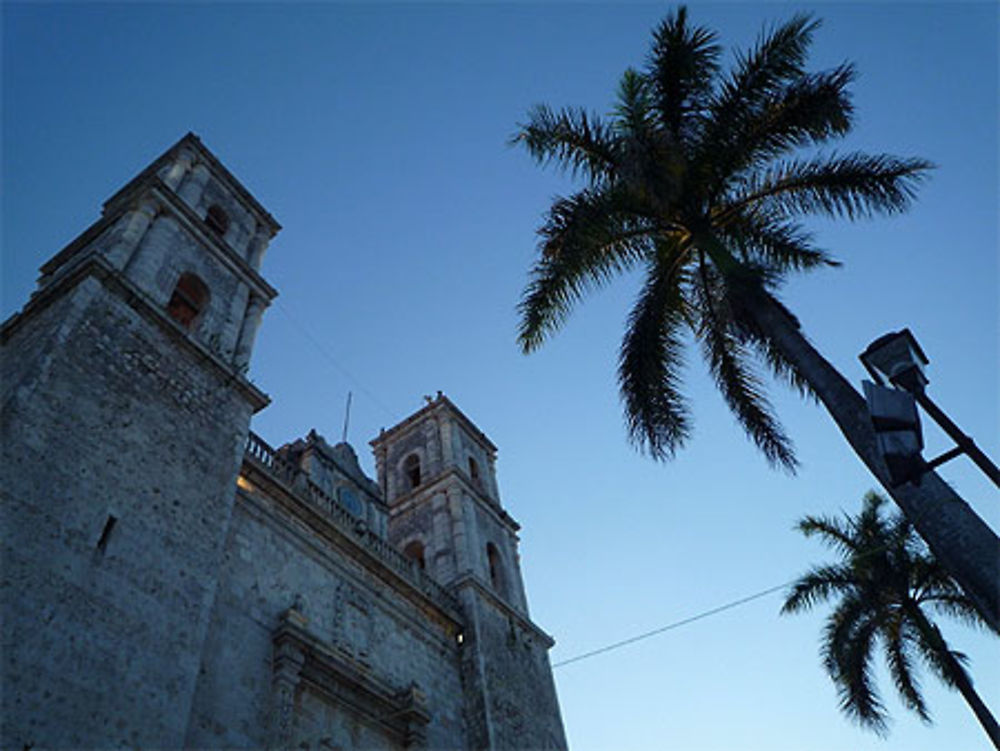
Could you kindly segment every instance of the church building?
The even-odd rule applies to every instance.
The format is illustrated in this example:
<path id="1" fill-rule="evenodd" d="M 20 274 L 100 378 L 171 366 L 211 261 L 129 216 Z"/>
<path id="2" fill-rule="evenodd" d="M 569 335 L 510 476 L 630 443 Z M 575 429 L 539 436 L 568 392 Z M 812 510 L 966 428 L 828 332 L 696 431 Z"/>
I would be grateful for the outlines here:
<path id="1" fill-rule="evenodd" d="M 0 739 L 4 748 L 257 748 L 337 751 L 351 749 L 566 749 L 566 744 L 548 653 L 554 641 L 530 619 L 518 558 L 518 524 L 502 507 L 495 475 L 496 446 L 443 394 L 371 441 L 378 477 L 366 477 L 348 443 L 329 444 L 316 430 L 276 448 L 249 430 L 251 417 L 270 401 L 246 376 L 262 314 L 277 293 L 260 274 L 261 259 L 280 225 L 195 136 L 189 133 L 106 202 L 100 218 L 42 267 L 36 292 L 0 329 L 0 489 L 2 648 Z"/>

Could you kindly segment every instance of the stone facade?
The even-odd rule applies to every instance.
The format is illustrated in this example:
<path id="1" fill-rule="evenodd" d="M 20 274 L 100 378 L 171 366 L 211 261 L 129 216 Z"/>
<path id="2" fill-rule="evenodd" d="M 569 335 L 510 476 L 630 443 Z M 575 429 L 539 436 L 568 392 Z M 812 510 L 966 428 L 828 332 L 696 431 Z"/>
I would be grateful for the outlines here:
<path id="1" fill-rule="evenodd" d="M 517 552 L 517 525 L 500 505 L 494 469 L 495 446 L 443 395 L 373 441 L 378 481 L 365 476 L 350 445 L 330 445 L 315 431 L 276 450 L 248 430 L 251 416 L 269 400 L 244 377 L 261 315 L 276 293 L 258 274 L 263 253 L 280 227 L 195 136 L 189 134 L 105 203 L 101 218 L 43 267 L 37 292 L 2 328 L 0 468 L 2 547 L 3 680 L 0 739 L 3 748 L 76 748 L 559 749 L 566 747 L 548 656 L 553 641 L 529 619 Z"/>

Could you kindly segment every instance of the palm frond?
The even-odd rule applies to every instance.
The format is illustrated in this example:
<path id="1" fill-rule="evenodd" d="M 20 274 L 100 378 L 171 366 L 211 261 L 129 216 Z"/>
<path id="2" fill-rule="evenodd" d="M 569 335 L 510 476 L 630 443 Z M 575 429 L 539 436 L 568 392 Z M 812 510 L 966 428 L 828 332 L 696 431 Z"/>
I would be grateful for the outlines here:
<path id="1" fill-rule="evenodd" d="M 683 176 L 683 158 L 674 143 L 659 136 L 649 80 L 633 69 L 627 69 L 621 80 L 613 127 L 617 138 L 615 179 L 656 204 L 660 209 L 674 200 L 682 188 Z"/>
<path id="2" fill-rule="evenodd" d="M 883 736 L 888 730 L 887 714 L 875 682 L 872 663 L 873 647 L 878 631 L 878 621 L 869 615 L 856 623 L 848 638 L 841 643 L 837 655 L 837 686 L 842 709 L 851 719 Z"/>
<path id="3" fill-rule="evenodd" d="M 679 263 L 659 263 L 651 268 L 648 280 L 629 316 L 619 358 L 618 375 L 630 440 L 657 460 L 669 459 L 690 436 L 690 413 L 680 390 L 680 370 L 683 365 L 683 343 L 680 332 L 685 319 L 684 303 L 680 291 L 682 271 Z M 673 247 L 671 254 L 677 256 L 684 252 L 683 247 Z"/>
<path id="4" fill-rule="evenodd" d="M 566 198 L 557 199 L 550 208 L 545 223 L 540 229 L 539 257 L 518 307 L 520 318 L 518 341 L 525 354 L 541 345 L 545 337 L 563 324 L 574 303 L 588 292 L 603 285 L 641 260 L 648 251 L 651 224 L 635 212 L 626 210 L 630 205 L 627 197 L 614 190 L 584 190 Z"/>
<path id="5" fill-rule="evenodd" d="M 770 463 L 794 472 L 797 464 L 791 443 L 774 414 L 764 393 L 763 384 L 750 363 L 750 354 L 734 334 L 731 315 L 722 312 L 726 296 L 722 279 L 705 264 L 701 262 L 695 286 L 700 310 L 698 336 L 709 369 L 728 406 L 744 430 Z"/>
<path id="6" fill-rule="evenodd" d="M 920 632 L 914 640 L 925 663 L 938 677 L 941 681 L 951 688 L 956 688 L 958 684 L 958 677 L 955 672 L 961 672 L 966 680 L 971 681 L 962 663 L 968 663 L 968 658 L 960 652 L 951 650 L 935 625 L 930 624 L 929 632 Z"/>
<path id="7" fill-rule="evenodd" d="M 541 165 L 552 163 L 574 176 L 581 174 L 592 183 L 603 183 L 614 170 L 615 138 L 612 127 L 597 116 L 579 108 L 566 108 L 556 111 L 545 105 L 537 105 L 529 111 L 527 123 L 518 124 L 518 129 L 509 140 L 510 145 L 523 145 L 531 156 Z"/>
<path id="8" fill-rule="evenodd" d="M 712 98 L 702 139 L 697 148 L 696 164 L 708 166 L 707 173 L 714 177 L 713 184 L 720 185 L 746 165 L 759 162 L 759 151 L 772 152 L 778 145 L 791 146 L 800 145 L 809 138 L 809 133 L 828 134 L 832 120 L 822 115 L 831 114 L 828 88 L 815 77 L 807 75 L 804 65 L 814 32 L 820 23 L 807 14 L 798 14 L 788 21 L 761 34 L 754 48 L 747 53 L 737 53 L 736 63 Z"/>
<path id="9" fill-rule="evenodd" d="M 733 216 L 719 228 L 718 233 L 745 263 L 762 263 L 778 272 L 810 270 L 819 267 L 832 267 L 841 265 L 825 252 L 812 246 L 812 235 L 797 224 L 761 213 Z"/>
<path id="10" fill-rule="evenodd" d="M 846 64 L 828 71 L 802 75 L 755 107 L 748 106 L 737 120 L 730 114 L 725 122 L 719 122 L 713 117 L 700 145 L 698 159 L 699 168 L 711 176 L 716 199 L 722 199 L 727 192 L 741 190 L 753 171 L 798 148 L 821 144 L 846 134 L 852 126 L 853 108 L 847 87 L 854 78 L 854 69 Z"/>
<path id="11" fill-rule="evenodd" d="M 853 534 L 853 530 L 850 525 L 845 526 L 840 520 L 829 517 L 806 516 L 796 524 L 796 528 L 807 537 L 819 536 L 825 544 L 846 556 L 853 556 L 859 552 L 858 543 Z"/>
<path id="12" fill-rule="evenodd" d="M 621 136 L 633 137 L 637 135 L 651 135 L 655 125 L 653 107 L 648 79 L 633 68 L 627 68 L 620 79 L 615 110 L 614 130 Z"/>
<path id="13" fill-rule="evenodd" d="M 796 391 L 802 396 L 818 402 L 818 396 L 812 383 L 799 369 L 796 363 L 789 359 L 782 348 L 774 341 L 769 332 L 759 327 L 756 317 L 749 312 L 748 307 L 753 304 L 753 297 L 760 295 L 766 296 L 767 304 L 781 310 L 798 326 L 797 319 L 770 290 L 756 288 L 740 289 L 740 294 L 731 296 L 729 303 L 732 307 L 736 327 L 741 337 L 752 345 L 774 376 Z"/>
<path id="14" fill-rule="evenodd" d="M 885 656 L 891 678 L 905 706 L 913 711 L 926 723 L 931 723 L 930 714 L 921 694 L 919 682 L 914 673 L 911 652 L 913 648 L 911 639 L 904 625 L 902 624 L 893 637 L 884 639 Z"/>
<path id="15" fill-rule="evenodd" d="M 815 566 L 795 581 L 780 611 L 783 614 L 802 612 L 810 609 L 821 602 L 828 600 L 835 595 L 848 593 L 855 589 L 857 584 L 850 568 L 843 565 Z"/>
<path id="16" fill-rule="evenodd" d="M 675 142 L 690 142 L 700 126 L 700 121 L 711 97 L 715 79 L 718 73 L 721 49 L 716 42 L 716 33 L 704 27 L 692 26 L 688 23 L 686 6 L 682 6 L 669 14 L 654 30 L 652 45 L 647 63 L 647 75 L 653 85 L 661 122 Z"/>
<path id="17" fill-rule="evenodd" d="M 978 610 L 974 606 L 965 594 L 959 591 L 953 594 L 938 594 L 921 601 L 936 612 L 954 619 L 970 627 L 985 629 L 990 628 Z"/>
<path id="18" fill-rule="evenodd" d="M 734 209 L 744 211 L 755 209 L 792 216 L 814 214 L 823 214 L 836 218 L 855 219 L 880 214 L 896 214 L 907 209 L 915 196 L 916 188 L 934 165 L 923 159 L 854 153 L 843 156 L 821 156 L 811 159 L 780 162 L 757 177 L 749 179 L 745 189 L 731 204 Z"/>

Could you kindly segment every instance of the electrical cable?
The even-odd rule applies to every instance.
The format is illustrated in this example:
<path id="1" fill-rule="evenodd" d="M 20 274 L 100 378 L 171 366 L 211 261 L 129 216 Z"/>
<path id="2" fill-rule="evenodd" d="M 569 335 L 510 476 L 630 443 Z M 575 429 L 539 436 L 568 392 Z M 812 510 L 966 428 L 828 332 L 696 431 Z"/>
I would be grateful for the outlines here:
<path id="1" fill-rule="evenodd" d="M 786 588 L 795 582 L 786 582 L 724 604 L 633 637 L 563 660 L 552 665 L 553 669 L 586 659 L 657 635 L 676 628 L 708 617 L 750 602 Z"/>
<path id="2" fill-rule="evenodd" d="M 275 307 L 281 311 L 292 325 L 313 345 L 318 352 L 328 360 L 332 366 L 351 382 L 389 417 L 394 419 L 394 413 L 385 403 L 371 392 L 362 381 L 341 364 L 329 351 L 316 336 L 315 336 L 302 324 L 296 318 L 281 300 L 275 300 Z"/>
<path id="3" fill-rule="evenodd" d="M 761 598 L 795 584 L 799 579 L 795 579 L 723 604 L 689 617 L 676 621 L 655 629 L 552 664 L 553 669 L 596 656 L 652 637 L 687 624 L 703 619 Z M 886 544 L 859 554 L 855 560 L 859 560 L 885 552 L 890 548 Z M 945 499 L 938 499 L 936 503 L 923 511 L 917 521 L 942 503 Z M 913 530 L 914 522 L 910 522 Z"/>

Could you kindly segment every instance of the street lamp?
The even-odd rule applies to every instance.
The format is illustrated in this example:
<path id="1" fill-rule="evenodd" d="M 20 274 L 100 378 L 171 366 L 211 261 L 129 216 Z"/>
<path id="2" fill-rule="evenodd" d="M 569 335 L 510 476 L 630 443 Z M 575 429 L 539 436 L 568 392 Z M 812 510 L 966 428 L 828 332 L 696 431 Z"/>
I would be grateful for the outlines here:
<path id="1" fill-rule="evenodd" d="M 866 387 L 870 412 L 877 401 L 874 396 L 881 391 L 893 391 L 885 388 L 886 380 L 895 387 L 912 395 L 915 400 L 956 443 L 956 447 L 927 463 L 926 470 L 932 469 L 964 452 L 1000 488 L 1000 469 L 977 447 L 972 439 L 963 433 L 927 395 L 925 389 L 928 381 L 923 368 L 930 362 L 908 328 L 887 334 L 873 341 L 860 356 L 861 361 L 878 386 Z M 878 432 L 880 426 L 878 416 L 872 411 L 873 421 Z M 912 476 L 900 479 L 918 479 Z"/>

